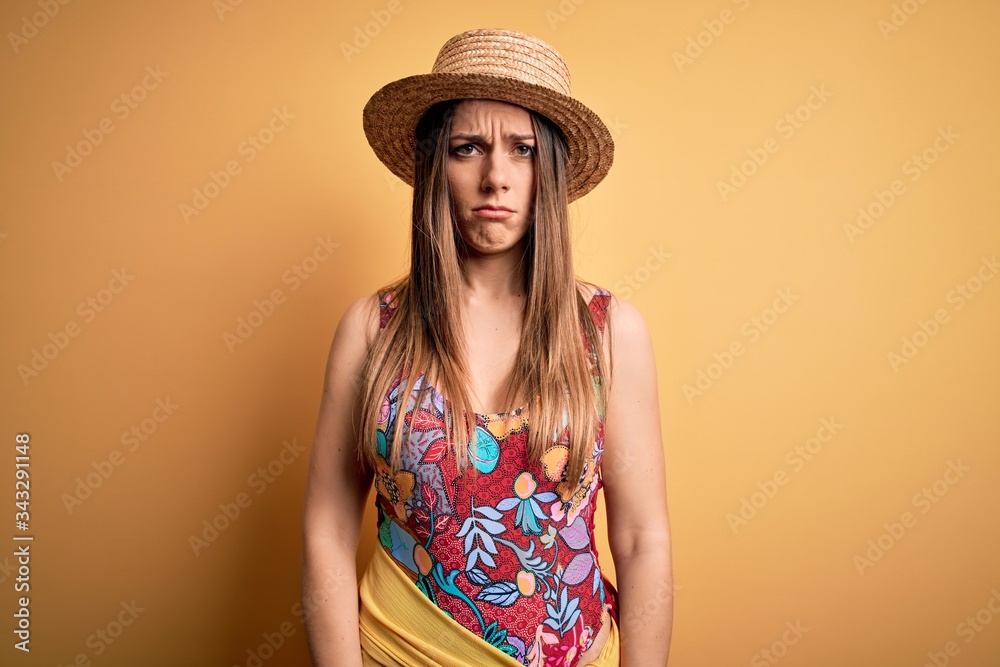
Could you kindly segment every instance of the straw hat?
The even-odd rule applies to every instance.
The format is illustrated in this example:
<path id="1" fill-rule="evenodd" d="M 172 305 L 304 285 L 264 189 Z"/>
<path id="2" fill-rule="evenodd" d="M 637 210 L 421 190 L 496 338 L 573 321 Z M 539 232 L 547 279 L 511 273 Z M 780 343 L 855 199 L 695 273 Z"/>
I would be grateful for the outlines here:
<path id="1" fill-rule="evenodd" d="M 394 174 L 412 186 L 414 154 L 416 148 L 415 131 L 418 121 L 433 104 L 446 100 L 466 98 L 492 99 L 516 104 L 543 114 L 561 129 L 569 145 L 568 182 L 568 200 L 573 201 L 590 191 L 605 177 L 613 162 L 614 143 L 606 126 L 594 112 L 571 96 L 568 66 L 557 51 L 541 39 L 516 31 L 503 29 L 474 29 L 452 37 L 442 46 L 430 73 L 406 77 L 383 86 L 368 101 L 363 112 L 364 131 L 376 155 Z"/>

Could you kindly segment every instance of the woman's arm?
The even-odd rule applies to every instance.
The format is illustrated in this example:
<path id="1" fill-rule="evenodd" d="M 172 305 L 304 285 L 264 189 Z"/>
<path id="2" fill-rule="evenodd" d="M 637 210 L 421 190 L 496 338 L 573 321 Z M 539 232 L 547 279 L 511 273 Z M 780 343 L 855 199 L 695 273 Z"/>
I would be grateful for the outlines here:
<path id="1" fill-rule="evenodd" d="M 372 484 L 372 471 L 359 468 L 356 452 L 357 443 L 353 423 L 358 421 L 359 374 L 369 342 L 378 328 L 376 296 L 368 296 L 353 303 L 342 316 L 332 342 L 326 369 L 323 394 L 309 468 L 303 520 L 304 544 L 301 567 L 303 607 L 307 638 L 314 667 L 361 667 L 356 556 L 365 504 Z"/>
<path id="2" fill-rule="evenodd" d="M 607 515 L 609 542 L 615 566 L 618 592 L 621 645 L 621 667 L 666 667 L 668 658 L 673 618 L 673 587 L 670 534 L 667 508 L 664 465 L 655 362 L 650 334 L 641 313 L 632 305 L 613 297 L 609 307 L 610 335 L 604 346 L 613 346 L 614 366 L 605 424 L 604 451 L 601 465 Z"/>

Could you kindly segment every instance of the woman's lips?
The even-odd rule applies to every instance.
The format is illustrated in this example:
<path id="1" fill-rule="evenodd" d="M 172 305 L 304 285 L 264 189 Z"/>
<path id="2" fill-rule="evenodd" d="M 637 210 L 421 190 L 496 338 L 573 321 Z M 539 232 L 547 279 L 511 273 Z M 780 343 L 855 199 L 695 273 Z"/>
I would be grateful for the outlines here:
<path id="1" fill-rule="evenodd" d="M 508 209 L 500 208 L 480 207 L 482 208 L 474 209 L 475 214 L 480 217 L 494 219 L 499 219 L 506 218 L 514 214 L 514 212 Z"/>

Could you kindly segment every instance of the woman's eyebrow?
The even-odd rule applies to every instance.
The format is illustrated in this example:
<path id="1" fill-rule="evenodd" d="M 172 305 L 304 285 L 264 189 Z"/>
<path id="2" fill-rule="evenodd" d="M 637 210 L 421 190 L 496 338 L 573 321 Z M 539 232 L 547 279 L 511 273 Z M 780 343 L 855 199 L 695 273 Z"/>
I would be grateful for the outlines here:
<path id="1" fill-rule="evenodd" d="M 485 143 L 485 136 L 478 134 L 455 134 L 450 137 L 451 140 L 462 140 L 472 142 Z M 536 137 L 532 134 L 507 134 L 505 138 L 509 141 L 534 141 Z"/>

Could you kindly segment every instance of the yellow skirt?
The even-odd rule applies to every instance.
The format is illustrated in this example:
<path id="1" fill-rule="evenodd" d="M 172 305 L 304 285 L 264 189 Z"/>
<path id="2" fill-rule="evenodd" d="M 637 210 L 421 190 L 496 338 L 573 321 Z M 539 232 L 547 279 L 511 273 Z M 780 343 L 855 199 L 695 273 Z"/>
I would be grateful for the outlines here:
<path id="1" fill-rule="evenodd" d="M 375 552 L 359 584 L 360 605 L 359 620 L 363 665 L 369 667 L 522 667 L 521 663 L 492 646 L 447 615 L 422 593 L 385 551 L 381 545 L 376 545 Z M 620 667 L 619 631 L 611 617 L 610 635 L 597 660 L 578 667 Z"/>

